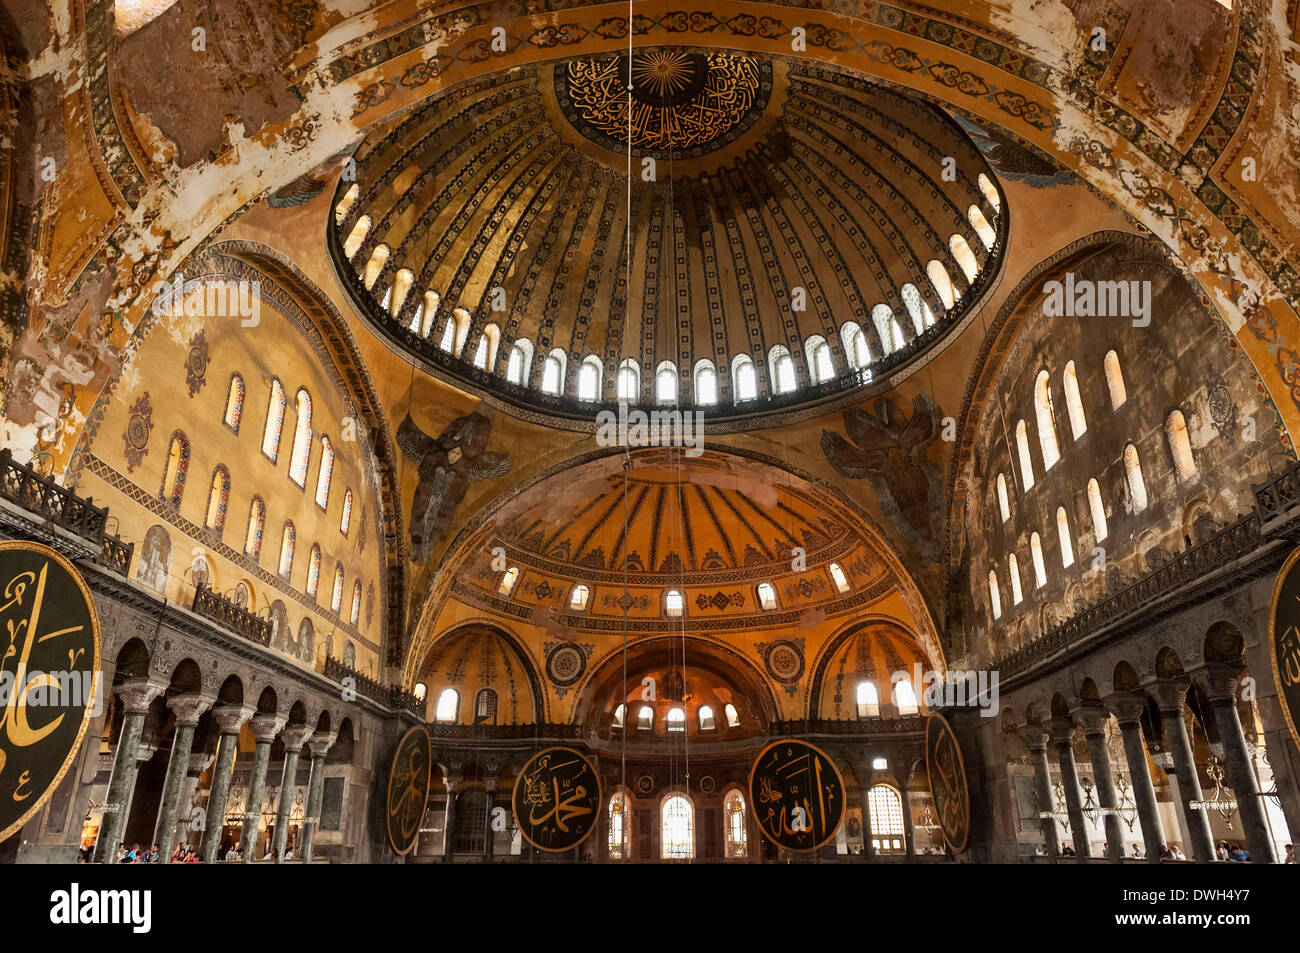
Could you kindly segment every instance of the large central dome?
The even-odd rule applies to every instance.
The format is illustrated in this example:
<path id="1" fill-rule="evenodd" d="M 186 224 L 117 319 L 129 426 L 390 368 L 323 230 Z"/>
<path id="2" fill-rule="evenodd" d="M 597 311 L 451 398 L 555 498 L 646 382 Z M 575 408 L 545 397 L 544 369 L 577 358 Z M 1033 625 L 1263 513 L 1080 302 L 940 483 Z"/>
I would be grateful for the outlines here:
<path id="1" fill-rule="evenodd" d="M 927 104 L 856 76 L 797 60 L 712 50 L 652 48 L 512 70 L 451 89 L 393 126 L 373 133 L 357 151 L 357 181 L 341 183 L 330 239 L 340 274 L 360 308 L 389 339 L 434 372 L 516 406 L 591 421 L 595 406 L 621 401 L 699 406 L 714 420 L 813 402 L 894 374 L 944 335 L 996 273 L 1006 224 L 1001 198 L 980 152 L 950 118 Z"/>

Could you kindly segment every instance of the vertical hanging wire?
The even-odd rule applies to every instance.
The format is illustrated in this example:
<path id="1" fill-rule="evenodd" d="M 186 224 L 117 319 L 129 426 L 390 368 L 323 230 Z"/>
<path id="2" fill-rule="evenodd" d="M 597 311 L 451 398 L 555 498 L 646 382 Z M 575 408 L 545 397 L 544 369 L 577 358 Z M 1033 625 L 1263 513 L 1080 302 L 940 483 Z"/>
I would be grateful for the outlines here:
<path id="1" fill-rule="evenodd" d="M 624 842 L 620 848 L 621 859 L 627 861 L 631 852 L 630 827 L 630 804 L 627 797 L 626 772 L 626 743 L 632 720 L 632 714 L 628 690 L 628 651 L 629 565 L 627 540 L 629 529 L 628 499 L 629 485 L 630 453 L 625 445 L 623 467 L 624 545 L 622 610 L 623 618 L 622 649 L 623 683 L 621 701 L 623 708 L 623 720 L 620 756 L 620 796 L 623 809 L 623 825 L 620 834 Z M 626 334 L 630 308 L 632 223 L 632 114 L 633 102 L 632 63 L 633 33 L 633 0 L 628 0 L 628 45 L 626 167 L 625 266 L 625 281 L 628 291 L 624 297 L 624 333 Z M 615 374 L 615 396 L 618 392 L 618 370 L 616 365 Z"/>

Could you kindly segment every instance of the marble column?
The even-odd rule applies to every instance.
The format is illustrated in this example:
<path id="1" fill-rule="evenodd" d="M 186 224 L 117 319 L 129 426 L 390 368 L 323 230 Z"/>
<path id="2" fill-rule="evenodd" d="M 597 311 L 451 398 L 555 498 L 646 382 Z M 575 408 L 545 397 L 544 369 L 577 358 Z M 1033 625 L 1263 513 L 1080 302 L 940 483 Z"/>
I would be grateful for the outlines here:
<path id="1" fill-rule="evenodd" d="M 1061 780 L 1064 787 L 1074 849 L 1077 858 L 1090 858 L 1091 852 L 1080 797 L 1080 790 L 1072 742 L 1073 722 L 1069 717 L 1053 717 L 1049 723 L 1051 741 L 1056 753 L 1061 774 Z"/>
<path id="2" fill-rule="evenodd" d="M 292 725 L 283 729 L 281 737 L 285 751 L 272 849 L 272 855 L 274 863 L 282 863 L 287 842 L 296 781 L 297 765 L 302 748 L 313 730 L 305 725 Z"/>
<path id="3" fill-rule="evenodd" d="M 337 731 L 327 734 L 314 733 L 307 745 L 311 755 L 305 812 L 298 856 L 305 863 L 310 863 L 315 841 L 315 833 L 318 826 L 323 794 L 324 774 L 327 754 L 337 738 Z"/>
<path id="4" fill-rule="evenodd" d="M 493 855 L 494 837 L 492 826 L 494 801 L 494 797 L 498 784 L 498 779 L 485 779 L 486 827 L 486 837 L 484 853 L 484 863 L 490 863 Z M 607 834 L 604 839 L 596 842 L 593 860 L 598 863 L 608 852 L 607 847 L 608 839 Z M 607 824 L 608 812 L 608 803 L 599 807 L 600 815 Z"/>
<path id="5" fill-rule="evenodd" d="M 256 859 L 257 836 L 262 816 L 262 804 L 265 794 L 265 783 L 271 748 L 275 738 L 284 726 L 285 719 L 274 714 L 257 714 L 251 720 L 250 725 L 256 741 L 253 766 L 245 804 L 244 824 L 241 837 L 242 863 L 250 864 Z"/>
<path id="6" fill-rule="evenodd" d="M 443 856 L 445 862 L 450 861 L 453 852 L 454 834 L 454 825 L 456 797 L 455 790 L 462 778 L 454 775 L 447 777 L 446 782 L 447 793 L 446 808 L 444 819 L 444 835 Z"/>
<path id="7" fill-rule="evenodd" d="M 1045 813 L 1052 816 L 1040 817 L 1040 824 L 1048 856 L 1055 858 L 1060 856 L 1060 847 L 1054 810 L 1054 804 L 1047 750 L 1048 736 L 1046 730 L 1040 725 L 1027 725 L 1018 730 L 1021 739 L 1028 749 L 1034 772 L 1034 788 L 1039 806 L 1040 815 Z"/>
<path id="8" fill-rule="evenodd" d="M 913 861 L 916 856 L 914 837 L 912 806 L 910 800 L 910 791 L 908 786 L 900 781 L 899 791 L 902 804 L 902 809 L 904 828 L 904 835 L 906 855 L 909 861 Z"/>
<path id="9" fill-rule="evenodd" d="M 155 828 L 154 840 L 159 846 L 159 863 L 170 864 L 176 825 L 181 804 L 180 799 L 190 761 L 195 730 L 199 719 L 214 701 L 213 697 L 191 693 L 172 697 L 166 702 L 175 717 L 176 727 L 164 782 L 161 802 Z"/>
<path id="10" fill-rule="evenodd" d="M 872 843 L 871 817 L 869 800 L 872 772 L 869 762 L 865 762 L 859 767 L 858 777 L 862 779 L 860 786 L 864 860 L 870 862 L 875 860 L 875 853 Z"/>
<path id="11" fill-rule="evenodd" d="M 238 748 L 238 737 L 241 726 L 253 715 L 253 709 L 235 705 L 223 705 L 213 709 L 212 716 L 219 729 L 219 739 L 206 812 L 205 828 L 200 850 L 201 862 L 211 864 L 217 860 L 224 826 L 224 819 L 228 800 L 232 768 Z"/>
<path id="12" fill-rule="evenodd" d="M 1164 844 L 1164 836 L 1153 783 L 1149 772 L 1147 752 L 1142 733 L 1140 720 L 1146 706 L 1144 696 L 1124 693 L 1108 696 L 1106 704 L 1117 720 L 1122 737 L 1129 774 L 1143 837 L 1147 862 L 1159 863 Z"/>
<path id="13" fill-rule="evenodd" d="M 1103 825 L 1106 835 L 1108 859 L 1113 863 L 1123 862 L 1125 849 L 1122 822 L 1115 810 L 1118 803 L 1110 761 L 1106 743 L 1105 728 L 1110 715 L 1103 707 L 1081 707 L 1075 714 L 1075 719 L 1084 733 L 1092 764 L 1093 780 L 1099 805 L 1103 810 Z"/>
<path id="14" fill-rule="evenodd" d="M 1236 800 L 1246 842 L 1253 862 L 1276 863 L 1277 859 L 1265 816 L 1261 794 L 1236 705 L 1241 669 L 1216 665 L 1208 667 L 1203 684 L 1212 709 L 1220 741 L 1223 746 L 1226 772 Z"/>
<path id="15" fill-rule="evenodd" d="M 1215 860 L 1213 841 L 1206 810 L 1193 806 L 1193 802 L 1202 802 L 1203 797 L 1193 753 L 1184 719 L 1184 706 L 1188 682 L 1183 678 L 1176 680 L 1161 680 L 1153 684 L 1151 692 L 1160 710 L 1165 743 L 1173 759 L 1182 809 L 1189 834 L 1191 853 L 1196 862 L 1207 863 Z"/>
<path id="16" fill-rule="evenodd" d="M 115 753 L 101 826 L 96 843 L 95 862 L 113 864 L 118 844 L 122 837 L 128 818 L 127 814 L 135 786 L 138 770 L 138 756 L 145 720 L 151 702 L 167 688 L 167 683 L 140 678 L 126 682 L 115 690 L 124 707 L 124 715 Z"/>

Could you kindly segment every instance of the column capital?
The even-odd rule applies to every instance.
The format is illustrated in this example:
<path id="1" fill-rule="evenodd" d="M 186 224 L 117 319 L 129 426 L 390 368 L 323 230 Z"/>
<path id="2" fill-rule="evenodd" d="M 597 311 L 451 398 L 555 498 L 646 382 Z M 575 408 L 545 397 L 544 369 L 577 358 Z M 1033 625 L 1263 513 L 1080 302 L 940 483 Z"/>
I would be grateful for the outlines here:
<path id="1" fill-rule="evenodd" d="M 253 716 L 250 721 L 250 725 L 257 743 L 262 744 L 271 744 L 285 726 L 287 718 L 271 713 L 260 713 Z"/>
<path id="2" fill-rule="evenodd" d="M 1105 697 L 1104 702 L 1109 711 L 1114 715 L 1121 726 L 1139 724 L 1142 715 L 1146 708 L 1146 699 L 1143 695 L 1127 692 L 1116 692 Z"/>
<path id="3" fill-rule="evenodd" d="M 312 728 L 304 724 L 296 724 L 282 728 L 281 739 L 287 752 L 300 753 L 307 739 L 312 733 Z"/>
<path id="4" fill-rule="evenodd" d="M 213 718 L 217 724 L 221 734 L 236 734 L 255 712 L 254 709 L 236 705 L 222 705 L 212 709 Z"/>
<path id="5" fill-rule="evenodd" d="M 446 777 L 444 782 L 448 793 L 454 793 L 456 787 L 464 780 L 463 775 L 459 774 L 451 774 Z"/>
<path id="6" fill-rule="evenodd" d="M 1244 671 L 1244 665 L 1212 663 L 1206 665 L 1196 676 L 1194 680 L 1206 694 L 1208 700 L 1213 704 L 1234 704 L 1237 699 L 1241 675 Z"/>
<path id="7" fill-rule="evenodd" d="M 164 692 L 168 686 L 167 681 L 157 681 L 143 677 L 130 679 L 114 689 L 114 693 L 121 697 L 126 713 L 143 713 L 147 711 L 152 701 Z"/>
<path id="8" fill-rule="evenodd" d="M 189 759 L 188 766 L 188 774 L 195 776 L 201 775 L 211 765 L 215 758 L 215 751 L 211 752 L 192 752 Z"/>
<path id="9" fill-rule="evenodd" d="M 1162 716 L 1173 714 L 1181 715 L 1184 709 L 1186 694 L 1190 685 L 1190 681 L 1186 674 L 1172 677 L 1156 679 L 1148 686 L 1150 693 L 1155 700 Z"/>
<path id="10" fill-rule="evenodd" d="M 1081 706 L 1072 713 L 1075 722 L 1083 732 L 1085 736 L 1103 734 L 1109 717 L 1109 712 L 1098 704 L 1091 706 Z"/>
<path id="11" fill-rule="evenodd" d="M 499 779 L 495 778 L 489 778 L 484 780 L 485 791 L 489 794 L 494 794 L 497 790 L 499 782 Z"/>
<path id="12" fill-rule="evenodd" d="M 173 696 L 166 701 L 167 707 L 172 711 L 178 726 L 185 726 L 192 727 L 196 725 L 203 713 L 207 711 L 215 701 L 214 697 L 196 693 L 187 693 Z"/>
<path id="13" fill-rule="evenodd" d="M 323 757 L 333 746 L 337 738 L 337 730 L 323 735 L 315 732 L 310 739 L 306 743 L 313 759 Z"/>
<path id="14" fill-rule="evenodd" d="M 1055 716 L 1046 723 L 1047 729 L 1052 743 L 1056 745 L 1072 744 L 1072 735 L 1075 725 L 1072 718 L 1065 716 Z"/>
<path id="15" fill-rule="evenodd" d="M 1017 728 L 1016 733 L 1020 740 L 1032 751 L 1045 750 L 1048 743 L 1049 733 L 1045 725 L 1039 724 L 1026 724 Z"/>

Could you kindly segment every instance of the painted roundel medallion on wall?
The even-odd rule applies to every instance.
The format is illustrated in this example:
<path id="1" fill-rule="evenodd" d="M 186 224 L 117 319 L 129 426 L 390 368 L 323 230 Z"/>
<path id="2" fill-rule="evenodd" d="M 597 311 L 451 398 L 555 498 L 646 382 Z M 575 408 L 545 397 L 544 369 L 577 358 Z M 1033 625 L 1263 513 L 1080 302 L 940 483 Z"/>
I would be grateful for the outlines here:
<path id="1" fill-rule="evenodd" d="M 709 794 L 714 792 L 716 788 L 716 781 L 711 775 L 707 775 L 700 779 L 700 790 L 704 793 Z"/>
<path id="2" fill-rule="evenodd" d="M 414 847 L 420 824 L 426 809 L 430 788 L 432 758 L 430 738 L 426 729 L 420 724 L 408 730 L 399 743 L 392 764 L 388 782 L 386 813 L 388 838 L 393 849 L 398 855 L 405 855 Z"/>
<path id="3" fill-rule="evenodd" d="M 843 779 L 832 759 L 820 749 L 803 741 L 791 739 L 772 742 L 760 752 L 750 773 L 749 791 L 761 832 L 776 845 L 795 851 L 805 852 L 819 849 L 834 837 L 844 817 L 845 792 Z"/>
<path id="4" fill-rule="evenodd" d="M 795 682 L 802 676 L 804 669 L 804 658 L 801 649 L 793 642 L 786 640 L 778 640 L 767 647 L 764 654 L 764 662 L 770 676 L 776 680 L 785 683 Z"/>
<path id="5" fill-rule="evenodd" d="M 586 656 L 580 648 L 571 644 L 561 644 L 554 647 L 546 656 L 546 668 L 549 679 L 558 687 L 567 687 L 578 681 L 585 671 Z"/>
<path id="6" fill-rule="evenodd" d="M 0 842 L 17 832 L 44 805 L 71 766 L 95 710 L 100 684 L 101 644 L 99 622 L 88 586 L 73 564 L 57 552 L 40 544 L 15 541 L 0 543 L 0 630 L 8 634 L 10 644 L 0 663 L 0 675 L 9 688 L 0 727 Z"/>
<path id="7" fill-rule="evenodd" d="M 648 796 L 653 792 L 655 785 L 653 777 L 647 774 L 641 776 L 637 779 L 636 786 L 639 793 L 644 796 Z"/>
<path id="8" fill-rule="evenodd" d="M 540 752 L 527 762 L 517 778 L 512 797 L 513 813 L 521 834 L 530 844 L 545 852 L 561 852 L 577 847 L 594 829 L 601 805 L 601 786 L 599 776 L 590 761 L 578 751 L 564 747 L 551 747 Z"/>
<path id="9" fill-rule="evenodd" d="M 948 722 L 941 714 L 931 714 L 926 722 L 926 765 L 939 823 L 945 838 L 954 851 L 960 853 L 966 849 L 970 827 L 970 794 L 959 744 Z"/>

